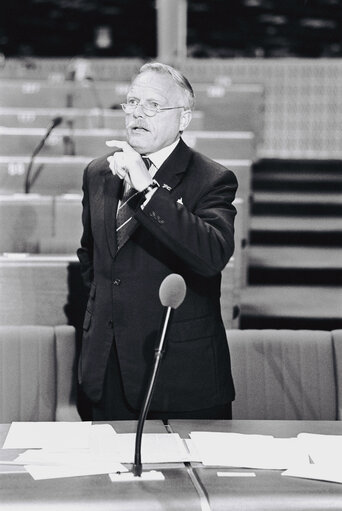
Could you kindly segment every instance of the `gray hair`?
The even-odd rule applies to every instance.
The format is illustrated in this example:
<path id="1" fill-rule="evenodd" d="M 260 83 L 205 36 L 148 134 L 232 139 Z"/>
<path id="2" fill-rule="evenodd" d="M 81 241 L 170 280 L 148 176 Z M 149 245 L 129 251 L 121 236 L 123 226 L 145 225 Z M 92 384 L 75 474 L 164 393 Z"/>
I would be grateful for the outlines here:
<path id="1" fill-rule="evenodd" d="M 158 62 L 149 62 L 151 63 L 146 63 L 139 69 L 138 75 L 143 73 L 147 71 L 151 71 L 163 74 L 167 74 L 171 76 L 173 80 L 178 86 L 182 88 L 186 99 L 188 109 L 191 110 L 194 108 L 195 102 L 195 97 L 193 89 L 190 83 L 186 77 L 179 71 L 169 65 Z"/>

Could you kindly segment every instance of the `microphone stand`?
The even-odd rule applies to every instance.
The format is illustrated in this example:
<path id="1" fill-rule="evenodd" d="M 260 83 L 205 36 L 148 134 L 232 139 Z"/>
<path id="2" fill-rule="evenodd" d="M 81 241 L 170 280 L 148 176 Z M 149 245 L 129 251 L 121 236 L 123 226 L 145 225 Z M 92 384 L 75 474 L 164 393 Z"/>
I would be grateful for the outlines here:
<path id="1" fill-rule="evenodd" d="M 155 386 L 157 374 L 159 370 L 161 361 L 165 351 L 164 346 L 168 326 L 174 310 L 172 307 L 168 306 L 166 309 L 159 345 L 155 352 L 153 369 L 145 396 L 141 412 L 139 417 L 136 435 L 134 460 L 133 471 L 134 476 L 141 477 L 142 472 L 141 451 L 141 445 L 143 429 L 147 414 L 148 413 Z"/>
<path id="2" fill-rule="evenodd" d="M 44 146 L 45 142 L 53 129 L 62 122 L 62 118 L 58 117 L 52 121 L 52 123 L 44 136 L 37 145 L 34 150 L 31 156 L 27 170 L 25 180 L 24 187 L 24 191 L 27 195 L 30 191 L 30 187 L 37 178 L 42 169 L 42 166 L 39 167 L 36 173 L 30 182 L 30 176 L 34 160 L 37 155 L 41 150 Z"/>

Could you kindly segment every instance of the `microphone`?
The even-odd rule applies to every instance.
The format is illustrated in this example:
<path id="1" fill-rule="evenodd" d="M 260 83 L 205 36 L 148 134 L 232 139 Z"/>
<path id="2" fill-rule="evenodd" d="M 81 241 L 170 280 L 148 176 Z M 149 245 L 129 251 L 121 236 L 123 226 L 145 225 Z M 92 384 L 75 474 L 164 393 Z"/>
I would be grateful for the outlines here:
<path id="1" fill-rule="evenodd" d="M 36 173 L 30 182 L 30 176 L 34 159 L 43 147 L 47 139 L 51 132 L 54 128 L 62 123 L 63 117 L 59 116 L 54 118 L 53 118 L 44 136 L 37 145 L 33 151 L 30 160 L 26 174 L 24 188 L 25 193 L 29 193 L 31 185 L 35 182 L 43 166 L 40 166 Z"/>
<path id="2" fill-rule="evenodd" d="M 144 400 L 137 427 L 133 471 L 134 476 L 140 477 L 142 472 L 141 451 L 141 443 L 144 424 L 149 408 L 153 394 L 157 375 L 160 365 L 160 363 L 165 351 L 164 347 L 169 324 L 173 315 L 174 310 L 182 304 L 186 294 L 186 285 L 184 279 L 178 274 L 169 274 L 163 281 L 160 286 L 159 292 L 159 296 L 161 303 L 165 308 L 160 331 L 160 339 L 158 347 L 155 351 L 154 364 L 146 394 Z"/>

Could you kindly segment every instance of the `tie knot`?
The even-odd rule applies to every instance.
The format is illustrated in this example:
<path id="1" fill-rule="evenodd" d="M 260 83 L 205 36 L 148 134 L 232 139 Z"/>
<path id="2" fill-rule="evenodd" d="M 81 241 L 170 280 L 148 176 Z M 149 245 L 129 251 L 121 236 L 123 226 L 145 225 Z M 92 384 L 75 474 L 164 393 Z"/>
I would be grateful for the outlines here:
<path id="1" fill-rule="evenodd" d="M 146 167 L 147 167 L 148 171 L 150 167 L 151 167 L 152 163 L 152 162 L 148 157 L 142 156 L 144 157 L 142 157 Z"/>

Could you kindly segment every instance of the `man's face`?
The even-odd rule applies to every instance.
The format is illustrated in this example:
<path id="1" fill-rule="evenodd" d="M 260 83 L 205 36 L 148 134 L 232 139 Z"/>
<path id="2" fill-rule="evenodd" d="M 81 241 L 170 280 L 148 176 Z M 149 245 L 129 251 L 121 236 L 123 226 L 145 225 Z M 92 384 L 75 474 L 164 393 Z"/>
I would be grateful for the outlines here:
<path id="1" fill-rule="evenodd" d="M 185 129 L 190 120 L 191 116 L 188 111 L 186 114 L 183 109 L 166 110 L 158 113 L 153 117 L 147 117 L 139 104 L 132 114 L 126 114 L 125 120 L 126 124 L 128 142 L 135 150 L 141 154 L 149 154 L 169 145 L 175 141 L 179 135 L 179 131 Z M 134 99 L 143 104 L 156 104 L 162 107 L 184 106 L 185 99 L 181 89 L 173 80 L 171 76 L 166 75 L 151 71 L 146 71 L 138 76 L 133 82 L 127 95 L 127 101 Z"/>

